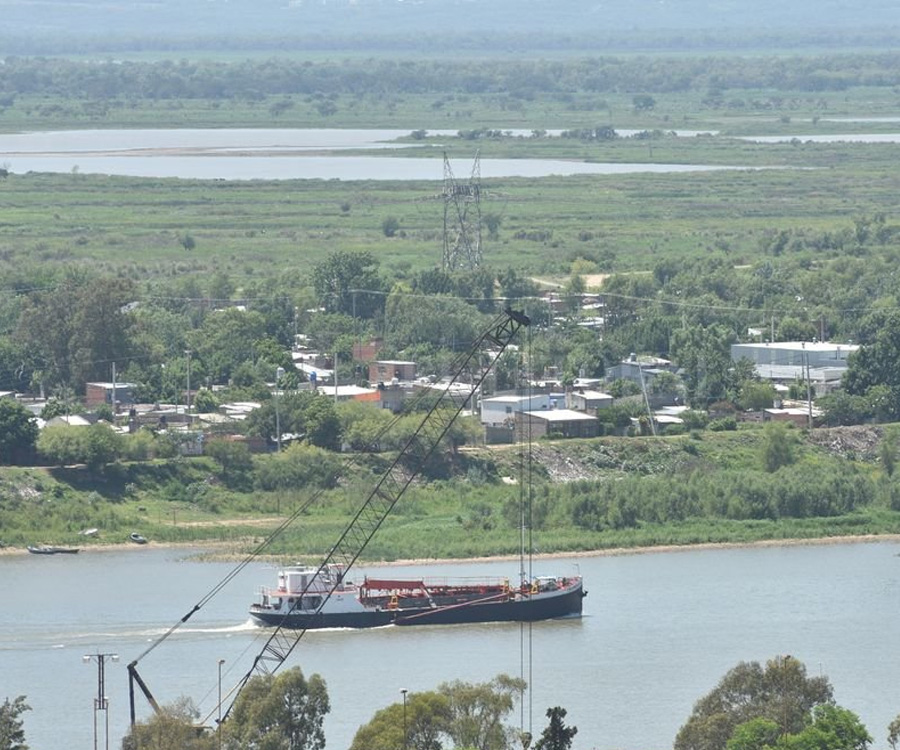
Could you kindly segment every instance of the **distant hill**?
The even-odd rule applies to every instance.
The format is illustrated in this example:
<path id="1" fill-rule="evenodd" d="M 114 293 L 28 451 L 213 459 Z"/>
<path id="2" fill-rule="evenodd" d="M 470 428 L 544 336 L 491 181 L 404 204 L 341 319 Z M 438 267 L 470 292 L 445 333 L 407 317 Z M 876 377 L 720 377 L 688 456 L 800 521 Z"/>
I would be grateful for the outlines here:
<path id="1" fill-rule="evenodd" d="M 380 41 L 413 49 L 418 45 L 440 49 L 443 38 L 451 48 L 501 49 L 617 45 L 649 47 L 711 43 L 711 32 L 732 40 L 739 35 L 762 42 L 776 40 L 784 47 L 792 37 L 804 44 L 859 46 L 883 37 L 885 30 L 900 30 L 900 15 L 893 0 L 683 0 L 147 0 L 141 3 L 109 0 L 0 0 L 0 55 L 101 50 L 186 48 L 186 40 L 227 41 L 237 48 L 298 47 L 353 48 L 354 38 L 364 47 L 379 47 Z"/>

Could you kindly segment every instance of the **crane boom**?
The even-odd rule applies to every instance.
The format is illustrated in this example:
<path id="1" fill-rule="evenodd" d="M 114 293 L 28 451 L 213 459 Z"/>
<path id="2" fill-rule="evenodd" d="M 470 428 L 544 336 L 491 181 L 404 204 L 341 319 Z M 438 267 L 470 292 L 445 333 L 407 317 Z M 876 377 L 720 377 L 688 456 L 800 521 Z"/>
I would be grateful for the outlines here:
<path id="1" fill-rule="evenodd" d="M 530 325 L 530 320 L 524 313 L 509 309 L 474 341 L 465 355 L 457 361 L 452 378 L 424 415 L 415 431 L 359 507 L 352 519 L 320 564 L 316 572 L 295 602 L 297 607 L 306 591 L 316 587 L 316 583 L 325 580 L 322 572 L 336 564 L 342 566 L 344 573 L 352 567 L 412 481 L 421 471 L 457 418 L 521 327 Z M 280 667 L 299 643 L 307 629 L 289 629 L 277 625 L 247 672 L 232 692 L 231 702 L 225 714 L 226 719 L 245 684 L 255 675 L 271 674 Z M 316 611 L 317 615 L 342 581 L 338 577 L 326 590 Z M 491 358 L 483 368 L 479 360 L 489 345 Z"/>
<path id="2" fill-rule="evenodd" d="M 317 616 L 340 584 L 344 575 L 353 566 L 403 494 L 437 449 L 441 441 L 520 329 L 531 324 L 525 313 L 507 308 L 471 345 L 467 351 L 456 360 L 450 381 L 437 390 L 437 396 L 429 405 L 416 429 L 364 499 L 335 543 L 328 552 L 296 601 L 297 607 L 307 591 L 315 587 L 321 599 L 316 612 Z M 228 694 L 230 702 L 221 720 L 226 720 L 246 683 L 254 676 L 274 673 L 285 661 L 300 642 L 307 629 L 290 629 L 278 624 L 269 636 L 247 672 Z M 130 688 L 131 724 L 135 724 L 134 686 L 135 682 L 156 712 L 159 706 L 137 671 L 137 663 L 195 613 L 223 586 L 223 581 L 162 637 L 128 665 Z M 298 508 L 238 569 L 243 567 L 301 514 Z M 337 566 L 344 572 L 333 579 L 324 573 Z M 485 365 L 481 358 L 486 354 L 488 359 Z"/>

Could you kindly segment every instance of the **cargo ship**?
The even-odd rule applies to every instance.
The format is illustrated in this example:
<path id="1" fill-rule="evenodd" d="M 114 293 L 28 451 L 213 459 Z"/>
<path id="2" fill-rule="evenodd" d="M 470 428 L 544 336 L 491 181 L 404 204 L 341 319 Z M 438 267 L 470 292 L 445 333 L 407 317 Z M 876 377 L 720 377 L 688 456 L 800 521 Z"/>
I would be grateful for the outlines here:
<path id="1" fill-rule="evenodd" d="M 259 602 L 252 604 L 249 612 L 254 622 L 264 626 L 294 629 L 345 628 L 366 628 L 390 625 L 454 624 L 517 621 L 527 622 L 567 617 L 580 617 L 586 592 L 580 575 L 562 577 L 538 576 L 514 586 L 506 579 L 437 579 L 365 578 L 358 584 L 345 579 L 341 565 L 327 565 L 321 568 L 297 565 L 286 567 L 278 572 L 276 587 L 262 589 Z"/>

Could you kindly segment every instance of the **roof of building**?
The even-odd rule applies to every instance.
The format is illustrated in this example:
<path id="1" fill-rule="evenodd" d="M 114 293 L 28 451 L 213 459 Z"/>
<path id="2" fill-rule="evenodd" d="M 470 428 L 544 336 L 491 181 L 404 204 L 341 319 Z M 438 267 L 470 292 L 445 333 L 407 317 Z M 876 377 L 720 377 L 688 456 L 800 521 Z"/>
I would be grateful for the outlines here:
<path id="1" fill-rule="evenodd" d="M 329 369 L 321 368 L 302 362 L 295 362 L 295 367 L 307 375 L 307 376 L 314 375 L 317 380 L 330 380 L 333 376 L 333 370 Z"/>
<path id="2" fill-rule="evenodd" d="M 549 400 L 548 394 L 534 394 L 530 396 L 521 396 L 511 395 L 495 396 L 482 399 L 481 404 L 519 404 L 537 400 Z"/>
<path id="3" fill-rule="evenodd" d="M 598 421 L 597 417 L 573 410 L 567 409 L 556 409 L 547 411 L 526 411 L 525 414 L 539 418 L 551 422 L 578 421 Z"/>
<path id="4" fill-rule="evenodd" d="M 326 396 L 335 397 L 335 388 L 337 388 L 337 398 L 351 398 L 357 396 L 377 393 L 379 389 L 373 388 L 368 388 L 355 385 L 340 385 L 336 386 L 320 385 L 317 389 L 318 393 Z"/>
<path id="5" fill-rule="evenodd" d="M 604 392 L 586 389 L 587 390 L 573 392 L 572 396 L 581 396 L 588 400 L 607 399 L 613 399 L 613 396 Z"/>
<path id="6" fill-rule="evenodd" d="M 79 415 L 59 415 L 45 422 L 47 426 L 52 426 L 66 424 L 70 426 L 85 427 L 91 425 L 91 422 L 85 418 Z"/>
<path id="7" fill-rule="evenodd" d="M 644 368 L 651 367 L 663 367 L 671 365 L 671 361 L 664 358 L 651 355 L 644 355 L 634 356 L 621 360 L 620 365 L 628 365 L 639 366 Z"/>
<path id="8" fill-rule="evenodd" d="M 236 419 L 244 417 L 256 409 L 261 407 L 261 402 L 230 402 L 219 405 L 220 410 L 231 417 Z"/>
<path id="9" fill-rule="evenodd" d="M 817 352 L 825 352 L 844 351 L 851 352 L 856 351 L 860 348 L 858 344 L 846 343 L 823 342 L 817 341 L 808 342 L 796 341 L 791 341 L 787 342 L 745 342 L 731 345 L 733 346 L 748 347 L 763 349 L 772 349 L 786 351 L 790 351 L 803 350 Z"/>
<path id="10" fill-rule="evenodd" d="M 807 368 L 801 365 L 785 365 L 755 364 L 755 370 L 760 377 L 769 380 L 790 380 L 805 381 L 807 377 Z M 831 366 L 822 368 L 808 368 L 809 378 L 812 382 L 826 382 L 839 381 L 848 368 L 844 367 Z"/>
<path id="11" fill-rule="evenodd" d="M 670 414 L 656 413 L 653 416 L 654 421 L 658 424 L 664 425 L 671 424 L 683 424 L 684 420 L 680 417 L 678 417 Z"/>
<path id="12" fill-rule="evenodd" d="M 795 416 L 808 417 L 810 413 L 810 409 L 805 407 L 804 408 L 796 407 L 788 407 L 786 408 L 769 408 L 762 410 L 766 413 L 774 416 L 781 415 Z M 812 411 L 813 416 L 820 414 L 820 410 L 813 406 Z"/>

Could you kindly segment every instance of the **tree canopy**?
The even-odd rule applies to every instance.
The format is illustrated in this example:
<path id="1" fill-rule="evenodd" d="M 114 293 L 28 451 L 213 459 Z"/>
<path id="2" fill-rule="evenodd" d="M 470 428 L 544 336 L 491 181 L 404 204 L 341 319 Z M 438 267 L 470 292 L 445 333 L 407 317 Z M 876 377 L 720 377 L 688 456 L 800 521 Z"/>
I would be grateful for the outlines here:
<path id="1" fill-rule="evenodd" d="M 145 721 L 139 721 L 131 728 L 122 741 L 122 750 L 139 750 L 143 748 L 153 748 L 157 750 L 214 750 L 216 744 L 213 737 L 198 730 L 196 723 L 200 713 L 188 698 L 182 698 L 170 704 L 163 706 Z"/>
<path id="2" fill-rule="evenodd" d="M 517 698 L 525 688 L 524 681 L 501 674 L 487 683 L 468 683 L 460 681 L 444 683 L 435 691 L 408 694 L 406 706 L 406 740 L 414 750 L 441 750 L 447 740 L 453 747 L 477 750 L 507 750 L 516 732 L 503 723 L 514 706 Z M 393 750 L 404 745 L 403 727 L 404 723 L 403 705 L 401 701 L 378 711 L 370 722 L 360 727 L 349 750 Z"/>
<path id="3" fill-rule="evenodd" d="M 325 682 L 319 675 L 313 675 L 307 680 L 299 668 L 292 668 L 275 675 L 255 676 L 248 681 L 235 703 L 223 734 L 223 747 L 229 750 L 325 750 L 325 741 L 323 722 L 330 709 L 330 705 Z"/>
<path id="4" fill-rule="evenodd" d="M 548 726 L 543 731 L 535 746 L 535 750 L 569 750 L 573 740 L 578 731 L 576 726 L 566 726 L 564 720 L 567 714 L 566 709 L 557 706 L 547 709 L 546 715 L 549 720 Z"/>
<path id="5" fill-rule="evenodd" d="M 26 702 L 25 696 L 19 696 L 11 701 L 7 698 L 0 707 L 0 750 L 28 750 L 29 745 L 26 745 L 22 715 L 31 708 Z"/>
<path id="6" fill-rule="evenodd" d="M 333 252 L 324 260 L 315 266 L 312 276 L 313 285 L 320 305 L 327 311 L 362 318 L 371 318 L 384 307 L 383 282 L 378 273 L 378 261 L 369 251 L 353 252 L 339 250 Z"/>
<path id="7" fill-rule="evenodd" d="M 32 458 L 38 435 L 38 428 L 33 416 L 24 406 L 9 398 L 0 398 L 0 464 L 14 464 Z"/>
<path id="8" fill-rule="evenodd" d="M 728 672 L 713 690 L 697 702 L 691 715 L 675 737 L 674 750 L 725 750 L 728 742 L 738 726 L 754 719 L 766 719 L 776 724 L 780 734 L 797 734 L 803 731 L 814 707 L 833 704 L 832 688 L 826 676 L 808 677 L 804 664 L 790 655 L 769 660 L 764 666 L 757 662 L 742 662 Z"/>
<path id="9" fill-rule="evenodd" d="M 839 706 L 823 704 L 814 707 L 803 729 L 795 733 L 782 733 L 777 722 L 766 718 L 756 718 L 737 726 L 726 746 L 727 750 L 866 750 L 872 739 L 856 714 Z"/>

